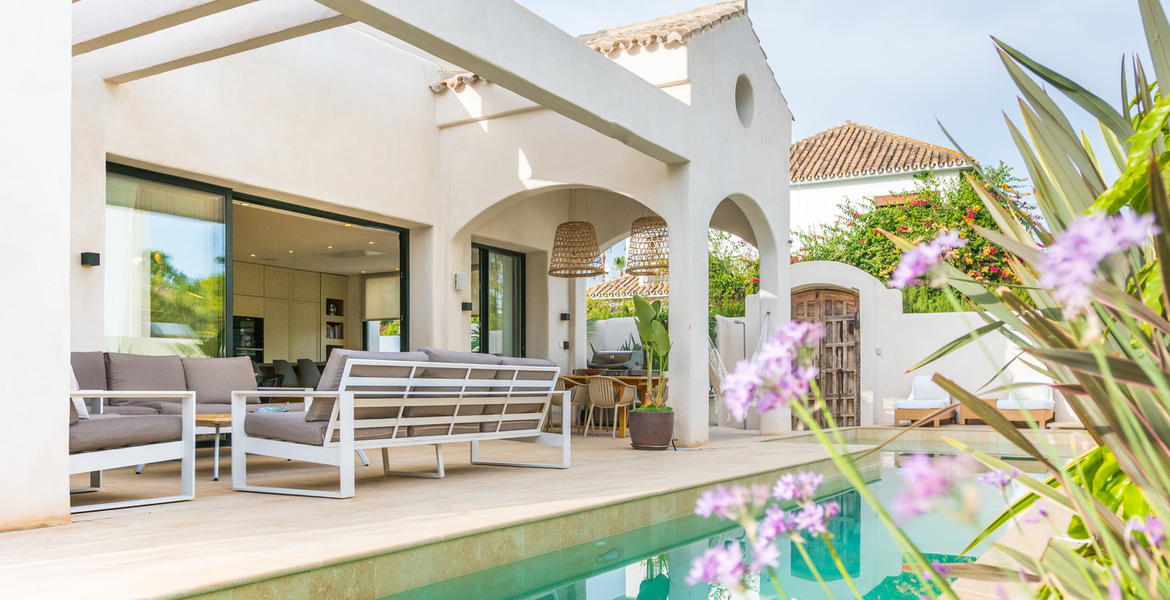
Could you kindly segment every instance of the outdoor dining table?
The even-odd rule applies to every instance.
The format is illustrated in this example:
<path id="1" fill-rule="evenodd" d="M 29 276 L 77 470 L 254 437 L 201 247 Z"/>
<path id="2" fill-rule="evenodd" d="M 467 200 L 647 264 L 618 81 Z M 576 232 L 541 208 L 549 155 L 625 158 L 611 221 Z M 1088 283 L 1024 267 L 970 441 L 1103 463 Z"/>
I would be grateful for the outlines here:
<path id="1" fill-rule="evenodd" d="M 619 381 L 624 384 L 634 386 L 643 396 L 647 393 L 648 385 L 648 376 L 608 376 Z M 619 410 L 618 423 L 618 435 L 623 438 L 626 437 L 627 427 L 627 413 L 630 407 L 624 406 Z M 564 375 L 563 378 L 587 385 L 589 376 L 581 375 Z M 654 377 L 656 387 L 667 380 L 667 377 Z"/>

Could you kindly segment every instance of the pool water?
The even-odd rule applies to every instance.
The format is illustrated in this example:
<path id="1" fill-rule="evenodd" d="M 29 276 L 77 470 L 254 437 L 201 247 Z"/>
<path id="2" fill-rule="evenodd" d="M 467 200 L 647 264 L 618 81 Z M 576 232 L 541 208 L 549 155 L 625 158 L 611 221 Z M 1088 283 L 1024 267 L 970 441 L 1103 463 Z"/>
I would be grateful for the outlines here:
<path id="1" fill-rule="evenodd" d="M 383 600 L 427 600 L 453 598 L 547 600 L 700 600 L 730 599 L 732 595 L 718 586 L 703 584 L 687 587 L 685 580 L 692 559 L 715 545 L 744 540 L 744 530 L 723 520 L 687 516 L 469 574 L 389 596 Z M 903 557 L 888 530 L 856 491 L 852 490 L 818 499 L 839 501 L 842 511 L 830 524 L 835 546 L 851 578 L 867 600 L 917 599 L 921 592 L 916 576 L 902 572 Z M 1007 530 L 1004 526 L 964 556 L 959 554 L 982 529 L 1002 512 L 1008 501 L 1024 493 L 1021 485 L 1014 482 L 1005 495 L 992 486 L 976 485 L 981 501 L 973 523 L 956 523 L 934 514 L 917 517 L 902 528 L 929 558 L 947 562 L 974 560 Z M 790 542 L 781 544 L 780 568 L 776 570 L 786 593 L 797 600 L 813 600 L 827 597 L 798 551 Z M 909 454 L 884 451 L 881 456 L 880 478 L 870 483 L 870 490 L 889 508 L 901 489 L 899 462 Z M 818 541 L 806 546 L 811 558 L 836 598 L 854 597 L 825 546 Z M 772 582 L 754 575 L 749 581 L 752 598 L 777 599 Z M 1038 465 L 1023 458 L 1009 461 L 1025 474 L 1039 471 Z"/>

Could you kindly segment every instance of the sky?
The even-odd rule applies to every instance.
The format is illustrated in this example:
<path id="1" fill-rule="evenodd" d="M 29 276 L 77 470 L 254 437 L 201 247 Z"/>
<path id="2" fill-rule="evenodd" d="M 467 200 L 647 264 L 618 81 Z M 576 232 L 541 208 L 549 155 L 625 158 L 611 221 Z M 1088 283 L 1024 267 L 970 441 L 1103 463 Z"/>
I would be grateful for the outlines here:
<path id="1" fill-rule="evenodd" d="M 793 142 L 849 120 L 931 143 L 952 147 L 936 121 L 940 121 L 967 152 L 985 165 L 1005 161 L 1022 177 L 1028 175 L 1004 121 L 1004 112 L 1023 130 L 1015 87 L 993 48 L 992 35 L 1085 87 L 1116 107 L 1120 106 L 1120 72 L 1122 56 L 1138 51 L 1153 79 L 1136 0 L 749 0 L 749 15 L 794 118 Z M 574 35 L 681 12 L 713 2 L 701 0 L 517 0 L 521 4 Z M 1095 121 L 1062 97 L 1058 99 L 1074 126 L 1085 130 L 1103 158 L 1105 153 Z"/>

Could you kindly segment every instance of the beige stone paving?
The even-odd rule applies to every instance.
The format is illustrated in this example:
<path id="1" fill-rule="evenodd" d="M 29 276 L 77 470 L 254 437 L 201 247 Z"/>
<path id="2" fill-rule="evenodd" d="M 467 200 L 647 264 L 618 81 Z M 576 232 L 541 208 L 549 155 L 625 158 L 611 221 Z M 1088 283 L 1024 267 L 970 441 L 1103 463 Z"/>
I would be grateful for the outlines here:
<path id="1" fill-rule="evenodd" d="M 447 478 L 436 480 L 383 476 L 380 454 L 370 453 L 371 467 L 357 467 L 356 497 L 345 501 L 233 492 L 230 488 L 230 457 L 224 453 L 220 481 L 212 483 L 210 449 L 199 449 L 195 501 L 78 515 L 72 524 L 53 528 L 0 534 L 0 598 L 161 598 L 226 588 L 234 584 L 310 570 L 309 578 L 288 579 L 288 589 L 279 590 L 280 578 L 264 594 L 272 598 L 374 597 L 386 591 L 383 576 L 373 582 L 368 575 L 382 568 L 405 574 L 446 562 L 490 565 L 500 558 L 535 554 L 659 520 L 659 515 L 689 510 L 677 497 L 664 496 L 662 503 L 631 503 L 617 512 L 622 522 L 599 523 L 589 518 L 540 519 L 780 469 L 826 458 L 825 450 L 813 444 L 775 444 L 750 432 L 713 428 L 710 444 L 698 450 L 634 452 L 626 439 L 573 436 L 573 467 L 567 470 L 524 469 L 469 465 L 467 444 L 446 445 Z M 141 476 L 128 469 L 107 473 L 103 492 L 74 497 L 74 501 L 108 501 L 127 493 L 165 493 L 177 483 L 177 464 L 150 465 Z M 258 456 L 249 462 L 250 484 L 336 486 L 336 470 Z M 558 450 L 508 442 L 485 443 L 484 459 L 552 460 Z M 536 521 L 526 536 L 496 541 L 492 548 L 458 543 L 460 536 Z M 432 470 L 433 451 L 429 447 L 392 450 L 392 469 Z M 453 538 L 432 561 L 421 551 L 409 552 L 412 566 L 396 555 L 377 557 L 402 548 Z M 330 566 L 350 560 L 371 561 L 356 569 Z M 221 598 L 243 598 L 225 589 Z"/>

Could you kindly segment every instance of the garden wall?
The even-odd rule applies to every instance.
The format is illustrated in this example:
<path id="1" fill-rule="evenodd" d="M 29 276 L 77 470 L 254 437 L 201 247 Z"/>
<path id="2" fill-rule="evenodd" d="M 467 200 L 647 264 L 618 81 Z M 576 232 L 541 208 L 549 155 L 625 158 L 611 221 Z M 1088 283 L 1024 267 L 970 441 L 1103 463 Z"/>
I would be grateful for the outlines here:
<path id="1" fill-rule="evenodd" d="M 906 370 L 949 342 L 983 325 L 983 321 L 974 313 L 903 314 L 901 292 L 886 287 L 884 283 L 861 270 L 843 263 L 812 261 L 792 265 L 792 291 L 820 287 L 852 290 L 858 293 L 861 327 L 861 375 L 862 425 L 892 424 L 895 400 L 908 396 L 914 376 L 941 373 L 973 393 L 985 397 L 1004 397 L 1007 393 L 982 394 L 978 391 L 986 385 L 988 390 L 1000 387 L 1015 376 L 1034 372 L 1020 360 L 1009 366 L 999 380 L 991 381 L 1001 367 L 1020 353 L 1020 349 L 996 331 L 944 358 L 913 372 Z M 1063 397 L 1057 392 L 1056 420 L 1061 421 L 1077 421 Z"/>

